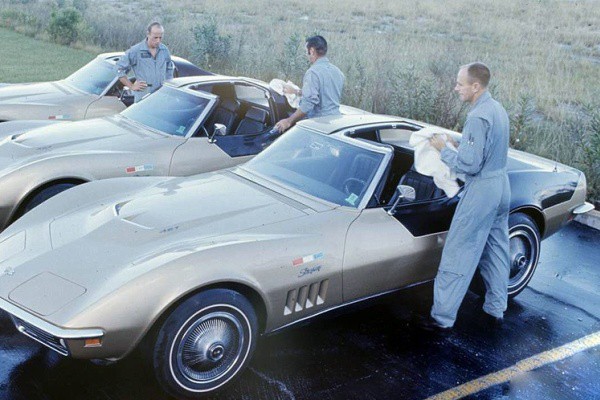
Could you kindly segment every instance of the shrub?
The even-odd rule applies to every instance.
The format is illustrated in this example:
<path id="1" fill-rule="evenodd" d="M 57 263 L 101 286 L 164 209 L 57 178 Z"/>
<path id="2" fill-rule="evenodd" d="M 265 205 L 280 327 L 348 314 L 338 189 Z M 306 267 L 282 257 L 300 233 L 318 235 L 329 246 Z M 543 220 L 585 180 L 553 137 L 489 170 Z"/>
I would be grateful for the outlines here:
<path id="1" fill-rule="evenodd" d="M 53 11 L 51 14 L 51 19 L 48 28 L 48 32 L 51 38 L 57 43 L 67 45 L 76 41 L 79 34 L 79 25 L 82 20 L 82 15 L 77 9 L 69 7 L 58 11 Z"/>
<path id="2" fill-rule="evenodd" d="M 222 35 L 218 32 L 218 28 L 214 18 L 205 24 L 191 28 L 195 39 L 194 54 L 193 58 L 203 67 L 209 69 L 216 69 L 229 63 L 229 55 L 231 47 L 231 35 Z"/>
<path id="3" fill-rule="evenodd" d="M 33 16 L 20 11 L 9 9 L 5 9 L 0 14 L 0 21 L 1 25 L 5 27 L 14 29 L 18 27 L 33 29 L 38 23 L 37 19 Z"/>
<path id="4" fill-rule="evenodd" d="M 521 150 L 527 148 L 528 137 L 535 131 L 534 117 L 536 112 L 536 108 L 532 97 L 528 95 L 521 95 L 514 110 L 510 106 L 508 109 L 510 120 L 510 143 L 511 147 Z"/>
<path id="5" fill-rule="evenodd" d="M 343 95 L 344 96 L 343 103 L 365 109 L 369 108 L 373 110 L 375 106 L 373 103 L 367 105 L 366 96 L 368 87 L 368 80 L 365 66 L 358 58 L 355 63 L 351 65 L 349 69 L 345 72 L 346 80 Z M 377 92 L 377 88 L 372 88 Z"/>
<path id="6" fill-rule="evenodd" d="M 303 53 L 304 51 L 304 40 L 299 34 L 295 33 L 286 39 L 282 52 L 276 62 L 278 69 L 284 80 L 291 80 L 298 84 L 302 84 L 296 79 L 301 79 L 302 75 L 307 68 L 307 63 Z"/>
<path id="7" fill-rule="evenodd" d="M 418 120 L 452 129 L 459 129 L 464 116 L 465 107 L 453 92 L 454 77 L 450 77 L 445 74 L 440 75 L 436 74 L 437 70 L 432 68 L 433 63 L 426 72 L 413 66 L 395 70 L 390 76 L 391 91 L 390 98 L 391 110 L 386 112 Z"/>

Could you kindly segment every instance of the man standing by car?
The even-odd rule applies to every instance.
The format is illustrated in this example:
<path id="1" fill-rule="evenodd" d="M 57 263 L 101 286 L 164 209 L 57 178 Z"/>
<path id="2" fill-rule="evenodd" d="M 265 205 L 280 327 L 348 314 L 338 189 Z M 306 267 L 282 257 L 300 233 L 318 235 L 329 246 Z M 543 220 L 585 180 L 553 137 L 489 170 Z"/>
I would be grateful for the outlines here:
<path id="1" fill-rule="evenodd" d="M 426 329 L 442 330 L 451 328 L 454 324 L 458 310 L 478 266 L 487 289 L 483 306 L 483 318 L 494 327 L 500 324 L 507 306 L 507 291 L 509 276 L 509 248 L 508 219 L 510 196 L 510 187 L 506 169 L 509 138 L 509 119 L 503 106 L 492 98 L 487 89 L 490 78 L 490 71 L 484 64 L 476 62 L 460 68 L 455 89 L 463 101 L 472 104 L 464 126 L 460 144 L 457 151 L 438 136 L 431 138 L 431 144 L 441 152 L 441 158 L 452 170 L 465 175 L 464 189 L 453 218 L 443 251 L 440 266 L 434 284 L 434 301 L 429 320 L 423 324 Z"/>
<path id="2" fill-rule="evenodd" d="M 290 117 L 280 120 L 274 127 L 280 132 L 284 132 L 298 121 L 306 117 L 313 118 L 329 115 L 336 115 L 340 114 L 339 108 L 341 96 L 345 80 L 344 74 L 335 65 L 331 64 L 326 56 L 327 52 L 327 42 L 321 35 L 309 37 L 306 41 L 306 47 L 309 60 L 312 65 L 304 75 L 302 88 L 299 92 L 287 86 L 283 90 L 287 92 L 294 91 L 301 96 L 299 107 Z"/>
<path id="3" fill-rule="evenodd" d="M 169 50 L 162 42 L 164 31 L 163 26 L 157 22 L 152 22 L 147 28 L 147 37 L 141 42 L 128 49 L 123 57 L 117 62 L 117 72 L 120 82 L 125 86 L 129 87 L 133 91 L 135 102 L 138 102 L 141 98 L 147 94 L 158 90 L 164 81 L 173 78 L 174 71 L 174 67 Z M 130 81 L 127 75 L 132 69 L 136 79 L 134 83 Z"/>

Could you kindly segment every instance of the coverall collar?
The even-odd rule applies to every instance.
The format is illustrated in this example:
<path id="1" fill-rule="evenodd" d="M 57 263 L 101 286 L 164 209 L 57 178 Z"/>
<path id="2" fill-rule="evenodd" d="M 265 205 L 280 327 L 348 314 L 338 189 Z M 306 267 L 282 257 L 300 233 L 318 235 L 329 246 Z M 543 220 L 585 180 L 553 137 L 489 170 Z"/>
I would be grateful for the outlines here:
<path id="1" fill-rule="evenodd" d="M 484 93 L 482 93 L 478 99 L 476 101 L 471 107 L 471 110 L 475 109 L 477 106 L 481 104 L 485 101 L 491 98 L 491 95 L 487 89 L 486 89 Z"/>
<path id="2" fill-rule="evenodd" d="M 150 52 L 150 49 L 147 42 L 147 38 L 146 38 L 142 40 L 141 45 L 141 50 L 145 50 L 149 52 Z M 161 43 L 157 46 L 156 51 L 157 56 L 159 52 L 164 46 L 164 45 L 165 44 Z"/>

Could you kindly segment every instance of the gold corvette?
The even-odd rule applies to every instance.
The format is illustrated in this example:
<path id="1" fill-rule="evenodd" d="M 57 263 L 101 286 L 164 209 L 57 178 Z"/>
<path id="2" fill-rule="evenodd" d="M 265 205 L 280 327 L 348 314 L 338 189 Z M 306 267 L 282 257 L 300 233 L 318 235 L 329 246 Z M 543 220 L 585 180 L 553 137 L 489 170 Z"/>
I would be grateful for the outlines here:
<path id="1" fill-rule="evenodd" d="M 328 117 L 300 122 L 252 160 L 235 168 L 184 178 L 155 177 L 100 180 L 65 191 L 24 215 L 0 235 L 0 307 L 10 314 L 18 330 L 63 355 L 85 359 L 119 360 L 139 345 L 147 351 L 157 379 L 167 392 L 179 398 L 194 398 L 214 392 L 235 377 L 248 364 L 260 334 L 269 333 L 348 304 L 431 280 L 435 275 L 449 224 L 458 199 L 446 197 L 430 179 L 413 171 L 413 150 L 408 144 L 408 136 L 425 124 L 394 117 L 364 115 Z M 540 240 L 554 233 L 574 216 L 587 210 L 585 177 L 579 170 L 513 150 L 508 164 L 513 195 L 511 222 L 511 295 L 517 295 L 527 284 L 537 266 Z"/>
<path id="2" fill-rule="evenodd" d="M 63 80 L 51 82 L 12 84 L 0 87 L 0 122 L 19 120 L 41 120 L 60 121 L 79 120 L 99 117 L 119 113 L 134 101 L 131 96 L 123 96 L 123 85 L 118 81 L 115 68 L 116 63 L 123 53 L 104 53 L 99 55 L 87 64 Z M 182 77 L 211 74 L 193 65 L 188 61 L 179 57 L 172 57 L 175 68 L 175 76 Z"/>
<path id="3" fill-rule="evenodd" d="M 56 123 L 44 126 L 49 121 L 11 121 L 0 124 L 0 205 L 0 230 L 37 205 L 56 194 L 71 187 L 94 180 L 124 176 L 186 176 L 233 166 L 248 160 L 272 142 L 275 137 L 269 132 L 275 122 L 293 112 L 284 97 L 271 90 L 266 83 L 252 79 L 213 75 L 196 77 L 176 78 L 142 101 L 115 115 L 80 121 Z"/>

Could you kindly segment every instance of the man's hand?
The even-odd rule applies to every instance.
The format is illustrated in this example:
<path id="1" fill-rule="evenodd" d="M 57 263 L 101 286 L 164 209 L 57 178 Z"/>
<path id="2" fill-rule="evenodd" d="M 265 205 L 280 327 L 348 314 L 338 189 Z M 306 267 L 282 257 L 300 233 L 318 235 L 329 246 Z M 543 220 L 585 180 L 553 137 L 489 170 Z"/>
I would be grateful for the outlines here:
<path id="1" fill-rule="evenodd" d="M 439 151 L 440 151 L 445 147 L 446 143 L 445 141 L 440 134 L 434 134 L 429 140 L 431 145 Z M 447 137 L 445 134 L 444 137 L 445 135 L 447 139 Z"/>
<path id="2" fill-rule="evenodd" d="M 283 119 L 276 123 L 275 128 L 276 129 L 281 133 L 285 132 L 287 130 L 292 126 L 292 123 L 289 118 L 285 118 L 287 119 Z"/>
<path id="3" fill-rule="evenodd" d="M 455 147 L 458 148 L 459 144 L 452 136 L 448 135 L 446 135 L 446 137 L 447 141 Z"/>
<path id="4" fill-rule="evenodd" d="M 136 91 L 141 91 L 146 89 L 147 88 L 147 84 L 145 81 L 137 80 L 136 80 L 130 88 L 131 90 Z"/>
<path id="5" fill-rule="evenodd" d="M 300 93 L 300 91 L 296 89 L 292 86 L 286 83 L 283 86 L 283 93 L 286 94 L 294 94 L 299 95 Z"/>

